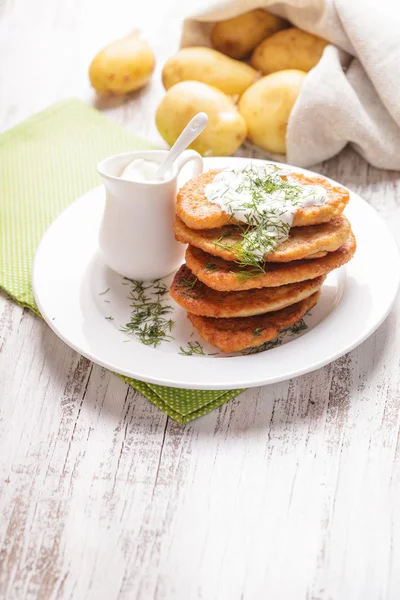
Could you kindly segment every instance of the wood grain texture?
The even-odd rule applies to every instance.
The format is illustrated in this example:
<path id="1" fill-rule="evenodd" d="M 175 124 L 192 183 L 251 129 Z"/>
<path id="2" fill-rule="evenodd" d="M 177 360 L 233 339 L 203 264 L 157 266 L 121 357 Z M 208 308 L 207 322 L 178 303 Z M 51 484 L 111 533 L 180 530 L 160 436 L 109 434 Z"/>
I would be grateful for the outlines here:
<path id="1" fill-rule="evenodd" d="M 0 598 L 7 600 L 58 599 L 137 600 L 259 600 L 397 600 L 400 596 L 400 460 L 399 305 L 375 335 L 354 351 L 319 371 L 287 382 L 245 392 L 237 400 L 182 428 L 113 375 L 84 359 L 63 344 L 37 317 L 0 295 Z M 160 143 L 154 124 L 154 111 L 162 94 L 159 72 L 163 61 L 178 45 L 181 0 L 159 4 L 116 0 L 113 4 L 84 0 L 67 2 L 9 0 L 0 6 L 0 82 L 0 129 L 5 129 L 59 99 L 74 95 L 94 103 L 86 78 L 87 65 L 95 52 L 108 41 L 134 27 L 142 27 L 156 51 L 159 68 L 150 86 L 125 101 L 99 105 L 106 114 L 131 130 Z M 340 156 L 315 168 L 359 192 L 382 214 L 400 241 L 400 174 L 375 170 L 347 149 Z"/>

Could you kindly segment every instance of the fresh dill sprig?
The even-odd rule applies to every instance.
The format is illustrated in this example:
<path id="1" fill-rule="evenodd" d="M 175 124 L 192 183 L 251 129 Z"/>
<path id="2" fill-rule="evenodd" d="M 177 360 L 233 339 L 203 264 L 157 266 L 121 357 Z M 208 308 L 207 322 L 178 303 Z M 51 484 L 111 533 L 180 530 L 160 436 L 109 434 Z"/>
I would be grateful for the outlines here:
<path id="1" fill-rule="evenodd" d="M 232 229 L 226 229 L 222 234 L 219 239 L 226 239 L 230 237 L 232 233 Z"/>
<path id="2" fill-rule="evenodd" d="M 170 333 L 175 322 L 166 316 L 172 311 L 172 306 L 165 304 L 163 300 L 168 293 L 168 287 L 158 279 L 149 284 L 134 280 L 128 279 L 131 286 L 131 291 L 129 296 L 130 304 L 132 310 L 129 322 L 125 326 L 120 328 L 122 332 L 134 335 L 141 343 L 155 347 L 164 341 L 169 341 L 173 338 Z"/>
<path id="3" fill-rule="evenodd" d="M 205 356 L 206 354 L 203 348 L 199 342 L 188 342 L 188 348 L 186 351 L 181 345 L 179 354 L 184 356 L 201 355 Z"/>
<path id="4" fill-rule="evenodd" d="M 270 350 L 279 346 L 283 343 L 284 339 L 291 336 L 295 336 L 308 329 L 308 327 L 303 318 L 300 321 L 282 331 L 278 337 L 273 340 L 265 342 L 257 347 L 252 347 L 242 351 L 242 355 L 248 355 L 257 354 L 266 351 Z M 261 327 L 254 329 L 253 336 L 259 337 L 264 329 L 265 328 Z"/>
<path id="5" fill-rule="evenodd" d="M 309 328 L 308 327 L 303 318 L 300 321 L 289 328 L 285 331 L 292 335 L 296 335 L 305 330 Z"/>
<path id="6" fill-rule="evenodd" d="M 275 339 L 264 343 L 256 347 L 252 347 L 247 349 L 242 352 L 242 354 L 246 356 L 248 355 L 257 354 L 277 347 L 281 345 L 283 340 L 283 339 L 279 337 Z"/>
<path id="7" fill-rule="evenodd" d="M 205 353 L 203 348 L 199 342 L 188 342 L 188 349 L 186 349 L 181 346 L 180 345 L 180 350 L 179 354 L 185 356 L 201 355 L 204 356 L 213 356 L 218 353 L 214 353 L 210 354 Z"/>
<path id="8" fill-rule="evenodd" d="M 239 172 L 243 177 L 241 183 L 234 189 L 226 188 L 219 197 L 225 197 L 224 206 L 231 218 L 235 217 L 238 210 L 237 201 L 238 195 L 242 194 L 244 199 L 240 204 L 239 210 L 246 222 L 239 225 L 241 240 L 235 244 L 223 243 L 224 235 L 214 242 L 216 246 L 233 251 L 235 255 L 235 261 L 240 267 L 250 266 L 265 272 L 260 265 L 263 261 L 265 255 L 274 251 L 289 235 L 290 226 L 283 217 L 289 211 L 294 213 L 296 208 L 302 201 L 301 194 L 304 193 L 303 188 L 282 175 L 278 167 L 269 172 L 250 164 Z M 245 271 L 242 277 L 255 276 L 251 273 Z M 229 198 L 228 191 L 233 191 L 233 197 Z M 232 170 L 236 175 L 239 171 Z M 268 199 L 268 206 L 264 205 Z"/>
<path id="9" fill-rule="evenodd" d="M 180 280 L 179 284 L 184 290 L 184 295 L 191 298 L 197 298 L 200 294 L 200 289 L 195 287 L 198 282 L 198 278 L 193 275 L 188 277 L 184 277 Z"/>
<path id="10" fill-rule="evenodd" d="M 195 287 L 198 281 L 198 278 L 196 277 L 192 278 L 194 279 L 182 278 L 181 281 L 181 285 L 185 288 L 191 290 Z"/>
<path id="11" fill-rule="evenodd" d="M 246 280 L 250 278 L 258 277 L 262 274 L 265 274 L 266 272 L 264 268 L 261 264 L 257 264 L 259 265 L 254 265 L 254 267 L 250 269 L 242 270 L 244 271 L 230 271 L 231 274 L 235 275 L 238 280 Z"/>
<path id="12" fill-rule="evenodd" d="M 238 246 L 238 242 L 234 240 L 232 240 L 229 242 L 224 243 L 223 240 L 227 240 L 232 234 L 232 230 L 228 230 L 228 231 L 223 232 L 223 234 L 218 237 L 218 239 L 213 242 L 213 245 L 221 248 L 225 250 L 232 251 L 234 252 L 235 250 Z M 237 227 L 234 228 L 237 229 Z"/>
<path id="13" fill-rule="evenodd" d="M 254 337 L 259 337 L 261 334 L 265 329 L 265 327 L 259 327 L 254 329 L 253 334 Z"/>
<path id="14" fill-rule="evenodd" d="M 218 265 L 214 263 L 208 262 L 207 262 L 204 267 L 206 271 L 212 272 L 218 269 Z"/>

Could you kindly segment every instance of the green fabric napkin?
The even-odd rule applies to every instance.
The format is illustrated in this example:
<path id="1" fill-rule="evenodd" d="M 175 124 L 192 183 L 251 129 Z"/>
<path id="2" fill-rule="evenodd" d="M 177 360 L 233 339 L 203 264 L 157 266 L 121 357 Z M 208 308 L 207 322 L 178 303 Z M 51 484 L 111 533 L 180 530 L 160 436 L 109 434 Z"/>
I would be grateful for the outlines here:
<path id="1" fill-rule="evenodd" d="M 67 100 L 53 106 L 0 135 L 0 287 L 15 300 L 39 314 L 34 301 L 31 284 L 31 270 L 35 250 L 42 235 L 57 215 L 73 201 L 100 183 L 96 170 L 97 162 L 110 155 L 130 150 L 148 149 L 155 146 L 134 136 L 78 100 Z M 119 376 L 181 425 L 207 413 L 233 398 L 243 390 L 216 391 L 185 390 L 154 385 Z"/>

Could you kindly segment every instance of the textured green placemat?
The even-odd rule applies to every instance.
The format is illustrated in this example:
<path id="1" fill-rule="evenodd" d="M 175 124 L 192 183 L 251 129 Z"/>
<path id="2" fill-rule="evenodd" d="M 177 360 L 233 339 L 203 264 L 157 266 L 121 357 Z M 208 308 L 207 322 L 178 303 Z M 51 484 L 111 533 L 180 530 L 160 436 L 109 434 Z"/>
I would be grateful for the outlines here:
<path id="1" fill-rule="evenodd" d="M 76 100 L 68 100 L 59 103 L 34 116 L 0 136 L 0 287 L 19 303 L 37 312 L 31 285 L 31 271 L 34 253 L 40 239 L 55 217 L 73 201 L 101 182 L 96 171 L 97 162 L 109 155 L 125 151 L 153 148 L 151 144 L 134 136 L 107 119 L 97 111 Z M 153 385 L 123 377 L 125 381 L 139 391 L 149 400 L 172 418 L 182 424 L 207 413 L 236 396 L 242 390 L 224 391 L 210 391 L 184 390 Z"/>

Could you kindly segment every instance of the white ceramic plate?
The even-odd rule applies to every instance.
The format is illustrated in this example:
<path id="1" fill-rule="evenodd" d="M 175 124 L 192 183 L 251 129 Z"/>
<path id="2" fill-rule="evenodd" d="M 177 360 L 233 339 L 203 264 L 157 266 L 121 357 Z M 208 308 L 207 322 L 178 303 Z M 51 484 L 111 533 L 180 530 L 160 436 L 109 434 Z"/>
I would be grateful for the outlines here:
<path id="1" fill-rule="evenodd" d="M 348 265 L 332 273 L 327 277 L 319 303 L 305 319 L 308 329 L 298 336 L 284 336 L 282 345 L 258 354 L 229 356 L 222 353 L 206 356 L 216 352 L 215 348 L 205 343 L 192 328 L 183 309 L 167 299 L 174 307 L 171 317 L 176 323 L 172 331 L 174 339 L 155 348 L 146 346 L 120 330 L 129 320 L 130 313 L 129 298 L 130 284 L 103 264 L 97 248 L 97 237 L 104 204 L 104 191 L 100 186 L 77 200 L 56 219 L 45 234 L 36 253 L 33 271 L 33 288 L 37 304 L 46 322 L 60 338 L 77 351 L 96 363 L 121 374 L 148 382 L 183 388 L 204 389 L 233 389 L 274 383 L 312 371 L 334 360 L 357 346 L 376 330 L 389 313 L 398 291 L 400 278 L 400 261 L 397 245 L 387 227 L 376 211 L 353 192 L 346 213 L 351 222 L 358 244 L 356 255 Z M 210 158 L 205 160 L 205 169 L 229 166 L 242 167 L 251 160 L 243 158 Z M 181 345 L 184 349 L 196 341 L 200 342 L 206 355 L 179 355 Z M 382 262 L 382 256 L 391 258 Z M 172 275 L 164 281 L 170 283 Z"/>

